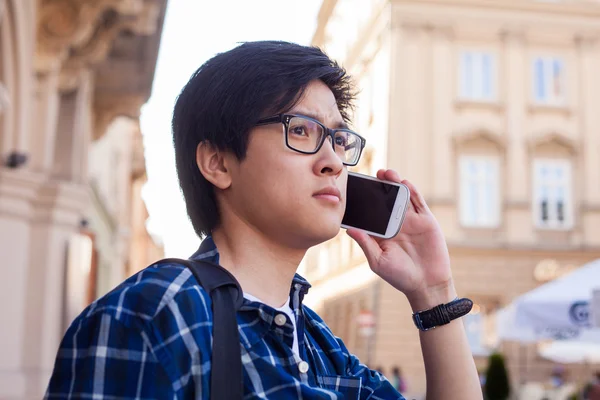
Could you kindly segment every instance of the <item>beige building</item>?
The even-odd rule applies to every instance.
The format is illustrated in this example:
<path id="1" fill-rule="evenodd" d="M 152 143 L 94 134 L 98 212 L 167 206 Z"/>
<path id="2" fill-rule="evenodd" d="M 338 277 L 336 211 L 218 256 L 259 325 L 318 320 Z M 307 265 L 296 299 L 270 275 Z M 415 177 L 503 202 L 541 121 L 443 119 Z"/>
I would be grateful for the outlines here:
<path id="1" fill-rule="evenodd" d="M 358 169 L 373 175 L 381 167 L 393 168 L 419 186 L 445 232 L 452 257 L 453 272 L 459 294 L 475 300 L 474 312 L 464 319 L 477 365 L 484 369 L 488 353 L 496 346 L 494 311 L 518 295 L 600 255 L 600 4 L 592 1 L 478 0 L 323 0 L 313 41 L 349 69 L 361 89 L 355 120 L 356 129 L 368 138 L 367 153 Z M 307 301 L 325 315 L 325 319 L 357 355 L 389 374 L 393 365 L 400 365 L 409 385 L 409 394 L 417 396 L 424 392 L 424 372 L 417 331 L 411 320 L 411 312 L 404 296 L 371 274 L 358 247 L 344 233 L 308 253 L 303 270 L 313 285 Z M 539 357 L 534 346 L 522 348 L 511 342 L 500 346 L 507 359 L 513 384 L 523 379 L 546 380 L 552 365 Z M 358 311 L 374 312 L 376 325 L 373 336 L 358 328 Z"/>
<path id="2" fill-rule="evenodd" d="M 139 127 L 140 108 L 150 95 L 167 0 L 0 0 L 0 255 L 2 259 L 0 286 L 0 399 L 40 399 L 45 390 L 60 340 L 70 320 L 95 298 L 103 294 L 124 278 L 162 255 L 161 247 L 146 233 L 145 224 L 148 215 L 141 197 L 141 188 L 146 179 L 142 139 Z"/>

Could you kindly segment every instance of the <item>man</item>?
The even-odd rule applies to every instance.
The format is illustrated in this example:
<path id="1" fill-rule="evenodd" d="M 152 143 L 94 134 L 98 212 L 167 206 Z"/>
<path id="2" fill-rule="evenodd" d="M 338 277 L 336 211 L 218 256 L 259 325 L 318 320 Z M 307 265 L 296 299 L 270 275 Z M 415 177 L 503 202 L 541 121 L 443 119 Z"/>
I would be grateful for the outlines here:
<path id="1" fill-rule="evenodd" d="M 236 277 L 244 292 L 245 302 L 237 315 L 241 339 L 245 398 L 293 399 L 297 398 L 396 399 L 403 398 L 382 375 L 362 365 L 314 312 L 301 304 L 310 285 L 295 273 L 307 249 L 336 236 L 345 210 L 347 166 L 357 164 L 361 151 L 340 146 L 332 128 L 346 128 L 353 96 L 350 80 L 343 70 L 318 49 L 282 42 L 252 42 L 218 55 L 199 68 L 182 91 L 174 108 L 173 133 L 178 173 L 189 216 L 197 234 L 206 237 L 193 257 L 219 263 Z M 61 345 L 46 397 L 151 398 L 208 398 L 210 392 L 211 326 L 210 298 L 183 265 L 160 265 L 148 267 L 87 308 L 71 325 Z M 412 184 L 403 180 L 410 188 L 412 204 L 400 234 L 389 240 L 376 240 L 359 231 L 347 232 L 362 247 L 372 270 L 405 295 L 415 311 L 427 310 L 457 298 L 452 280 L 449 257 L 443 234 L 423 199 Z M 476 371 L 461 321 L 455 321 L 420 334 L 427 375 L 428 399 L 481 399 Z M 400 182 L 397 172 L 380 169 L 377 178 Z"/>

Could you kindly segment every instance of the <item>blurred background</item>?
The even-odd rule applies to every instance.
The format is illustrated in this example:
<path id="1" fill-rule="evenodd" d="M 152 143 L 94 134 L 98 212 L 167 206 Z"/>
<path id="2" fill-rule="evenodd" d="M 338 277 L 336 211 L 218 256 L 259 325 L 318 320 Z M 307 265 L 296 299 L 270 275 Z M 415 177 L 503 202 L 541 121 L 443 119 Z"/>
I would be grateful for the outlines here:
<path id="1" fill-rule="evenodd" d="M 358 172 L 374 175 L 378 168 L 394 168 L 419 186 L 447 236 L 458 293 L 475 301 L 473 311 L 463 319 L 487 399 L 580 399 L 585 386 L 590 398 L 596 371 L 600 371 L 600 13 L 600 2 L 591 0 L 309 0 L 206 1 L 188 0 L 0 0 L 0 257 L 0 399 L 40 398 L 47 384 L 59 342 L 71 320 L 89 303 L 161 257 L 189 257 L 199 244 L 186 215 L 175 172 L 170 123 L 175 98 L 194 71 L 209 57 L 249 40 L 276 39 L 319 46 L 351 72 L 360 91 L 352 124 L 368 140 Z M 313 285 L 304 303 L 315 309 L 363 362 L 383 372 L 411 399 L 425 396 L 425 376 L 417 333 L 405 297 L 371 273 L 359 247 L 341 231 L 339 236 L 309 251 L 299 270 Z"/>

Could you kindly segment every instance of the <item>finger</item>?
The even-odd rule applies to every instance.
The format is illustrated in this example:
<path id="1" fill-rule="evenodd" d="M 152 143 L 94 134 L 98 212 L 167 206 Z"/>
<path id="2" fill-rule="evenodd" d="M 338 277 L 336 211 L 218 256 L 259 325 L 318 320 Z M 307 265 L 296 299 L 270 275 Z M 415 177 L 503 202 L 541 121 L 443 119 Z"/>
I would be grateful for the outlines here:
<path id="1" fill-rule="evenodd" d="M 386 171 L 385 169 L 381 169 L 379 170 L 378 170 L 376 175 L 377 179 L 384 180 L 385 180 L 385 175 Z"/>
<path id="2" fill-rule="evenodd" d="M 381 248 L 374 238 L 363 232 L 359 230 L 353 229 L 348 229 L 347 233 L 350 237 L 356 241 L 363 251 L 370 265 L 373 266 L 377 265 L 377 264 L 382 252 Z"/>
<path id="3" fill-rule="evenodd" d="M 417 213 L 421 212 L 430 211 L 426 203 L 424 198 L 418 190 L 415 185 L 407 180 L 403 180 L 402 183 L 406 185 L 410 191 L 410 203 L 413 205 L 414 209 Z"/>
<path id="4" fill-rule="evenodd" d="M 400 183 L 402 180 L 399 174 L 394 170 L 390 169 L 386 171 L 384 176 L 386 181 L 387 180 L 393 182 L 395 182 Z"/>

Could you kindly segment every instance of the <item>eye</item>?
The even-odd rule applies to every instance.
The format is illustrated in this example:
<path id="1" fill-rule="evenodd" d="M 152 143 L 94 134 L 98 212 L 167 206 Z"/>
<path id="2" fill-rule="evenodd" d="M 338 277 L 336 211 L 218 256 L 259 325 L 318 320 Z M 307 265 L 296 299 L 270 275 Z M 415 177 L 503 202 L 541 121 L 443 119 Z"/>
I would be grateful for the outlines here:
<path id="1" fill-rule="evenodd" d="M 294 126 L 290 126 L 289 129 L 289 133 L 290 133 L 297 136 L 308 136 L 309 133 L 307 129 L 304 125 L 298 125 Z"/>
<path id="2" fill-rule="evenodd" d="M 344 148 L 347 144 L 347 138 L 338 136 L 335 139 L 335 144 L 339 146 L 344 146 Z"/>
<path id="3" fill-rule="evenodd" d="M 344 134 L 337 134 L 335 137 L 335 145 L 338 146 L 346 148 L 349 144 L 349 139 L 348 135 Z"/>

